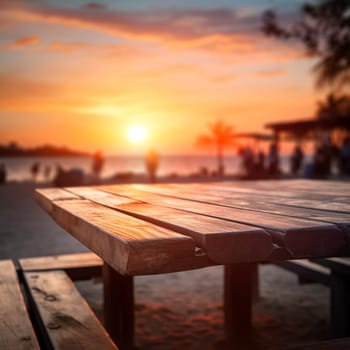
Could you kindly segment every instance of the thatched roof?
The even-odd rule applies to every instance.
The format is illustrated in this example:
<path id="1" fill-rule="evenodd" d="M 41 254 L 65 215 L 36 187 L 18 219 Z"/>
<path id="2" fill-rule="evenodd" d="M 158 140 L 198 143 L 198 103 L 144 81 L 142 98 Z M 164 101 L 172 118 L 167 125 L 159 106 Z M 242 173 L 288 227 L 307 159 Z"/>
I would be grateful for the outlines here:
<path id="1" fill-rule="evenodd" d="M 241 138 L 252 139 L 256 141 L 269 141 L 274 139 L 273 135 L 264 133 L 250 132 L 252 133 L 236 133 L 235 136 L 237 138 Z"/>
<path id="2" fill-rule="evenodd" d="M 329 118 L 318 118 L 298 120 L 282 122 L 270 123 L 265 125 L 265 127 L 271 129 L 276 133 L 282 132 L 296 134 L 304 134 L 318 130 L 323 130 L 344 129 L 350 131 L 350 116 L 343 116 L 345 117 Z"/>

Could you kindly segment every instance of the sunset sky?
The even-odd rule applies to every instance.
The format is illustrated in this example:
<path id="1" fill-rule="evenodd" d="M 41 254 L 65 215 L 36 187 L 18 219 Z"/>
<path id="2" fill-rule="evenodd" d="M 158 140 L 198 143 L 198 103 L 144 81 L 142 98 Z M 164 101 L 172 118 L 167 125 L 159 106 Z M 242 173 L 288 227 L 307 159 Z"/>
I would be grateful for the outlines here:
<path id="1" fill-rule="evenodd" d="M 152 146 L 164 153 L 196 153 L 195 140 L 197 135 L 206 131 L 208 122 L 221 119 L 235 126 L 236 132 L 265 131 L 264 125 L 269 122 L 313 116 L 317 102 L 322 96 L 315 89 L 311 68 L 314 62 L 305 56 L 301 47 L 265 37 L 261 32 L 261 13 L 268 8 L 274 8 L 287 20 L 293 16 L 302 1 L 292 0 L 261 1 L 257 0 L 201 0 L 177 0 L 103 1 L 93 2 L 65 0 L 0 0 L 0 72 L 1 76 L 0 95 L 0 144 L 16 140 L 21 146 L 30 147 L 46 143 L 69 146 L 75 149 L 93 151 L 101 148 L 106 154 L 129 153 L 142 153 L 146 147 Z M 133 143 L 127 138 L 129 126 L 137 124 L 147 128 L 148 134 L 147 144 Z"/>

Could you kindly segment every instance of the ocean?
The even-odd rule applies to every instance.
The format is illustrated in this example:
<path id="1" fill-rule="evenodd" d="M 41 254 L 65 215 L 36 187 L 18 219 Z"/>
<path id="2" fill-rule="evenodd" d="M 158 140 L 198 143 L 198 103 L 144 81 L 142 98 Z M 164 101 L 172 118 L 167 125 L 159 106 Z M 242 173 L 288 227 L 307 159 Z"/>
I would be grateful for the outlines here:
<path id="1" fill-rule="evenodd" d="M 39 162 L 39 171 L 36 180 L 38 182 L 51 181 L 55 175 L 56 165 L 60 165 L 63 169 L 67 170 L 75 168 L 79 168 L 83 170 L 85 174 L 91 174 L 92 162 L 92 158 L 86 157 L 16 157 L 12 158 L 0 158 L 0 164 L 4 164 L 7 172 L 7 181 L 27 181 L 32 180 L 31 168 L 34 163 Z M 158 171 L 157 172 L 158 176 L 166 176 L 170 175 L 187 176 L 198 173 L 204 168 L 210 173 L 214 172 L 216 168 L 216 160 L 215 156 L 195 155 L 169 155 L 165 156 L 160 156 Z M 118 174 L 132 173 L 137 175 L 146 173 L 144 158 L 141 156 L 106 156 L 101 176 L 104 180 Z M 234 155 L 224 156 L 225 174 L 236 175 L 240 173 L 241 169 L 241 161 L 239 157 Z M 288 161 L 288 157 L 281 157 L 281 168 L 283 172 L 288 172 L 289 166 Z"/>

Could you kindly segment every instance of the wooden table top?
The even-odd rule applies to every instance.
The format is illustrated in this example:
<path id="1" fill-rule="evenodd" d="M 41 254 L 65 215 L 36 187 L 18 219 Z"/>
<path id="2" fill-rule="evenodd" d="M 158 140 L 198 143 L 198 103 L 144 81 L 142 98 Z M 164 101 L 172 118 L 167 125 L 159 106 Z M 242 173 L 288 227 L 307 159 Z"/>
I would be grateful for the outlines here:
<path id="1" fill-rule="evenodd" d="M 158 184 L 137 184 L 38 189 L 36 193 L 38 203 L 47 211 L 56 222 L 121 274 L 137 275 L 181 271 L 212 265 L 242 262 L 256 262 L 303 258 L 327 257 L 345 255 L 350 255 L 350 183 L 338 181 L 292 180 L 271 180 L 267 181 L 246 181 Z"/>

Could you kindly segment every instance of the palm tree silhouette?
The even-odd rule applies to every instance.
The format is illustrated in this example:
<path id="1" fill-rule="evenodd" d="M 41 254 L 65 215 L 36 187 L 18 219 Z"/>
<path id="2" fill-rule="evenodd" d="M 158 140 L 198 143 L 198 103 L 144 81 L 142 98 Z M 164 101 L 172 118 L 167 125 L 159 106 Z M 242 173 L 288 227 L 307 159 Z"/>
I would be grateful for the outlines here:
<path id="1" fill-rule="evenodd" d="M 293 23 L 289 26 L 279 25 L 276 14 L 273 10 L 266 10 L 263 16 L 263 30 L 265 34 L 279 38 L 283 40 L 289 40 L 293 39 L 301 42 L 304 46 L 308 55 L 319 58 L 313 69 L 317 75 L 316 86 L 320 88 L 328 86 L 339 90 L 350 87 L 350 57 L 349 53 L 350 49 L 350 27 L 349 22 L 350 0 L 325 0 L 312 3 L 307 1 L 301 8 L 300 17 Z"/>
<path id="2" fill-rule="evenodd" d="M 344 117 L 348 117 L 350 114 L 350 97 L 347 95 L 338 95 L 331 93 L 329 93 L 325 100 L 318 103 L 318 108 L 316 114 L 317 118 L 322 120 L 339 118 Z"/>
<path id="3" fill-rule="evenodd" d="M 208 146 L 215 145 L 216 150 L 217 164 L 217 174 L 221 176 L 224 175 L 223 151 L 226 146 L 230 146 L 234 144 L 234 140 L 235 136 L 233 126 L 226 124 L 223 120 L 218 120 L 212 123 L 208 123 L 208 127 L 210 132 L 209 134 L 203 134 L 198 136 L 197 141 L 197 146 Z"/>

